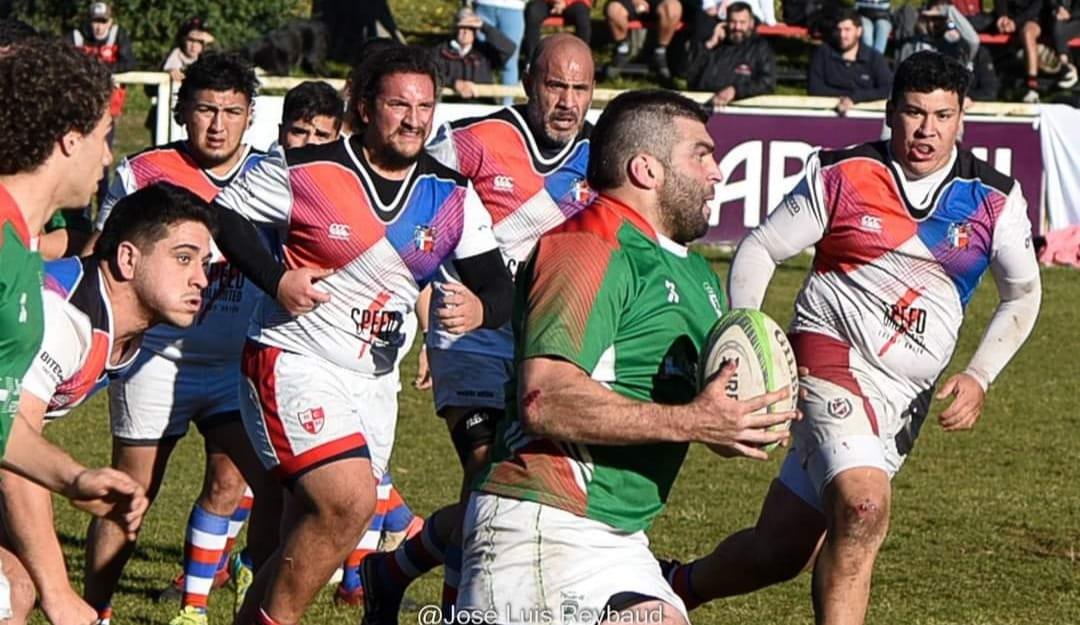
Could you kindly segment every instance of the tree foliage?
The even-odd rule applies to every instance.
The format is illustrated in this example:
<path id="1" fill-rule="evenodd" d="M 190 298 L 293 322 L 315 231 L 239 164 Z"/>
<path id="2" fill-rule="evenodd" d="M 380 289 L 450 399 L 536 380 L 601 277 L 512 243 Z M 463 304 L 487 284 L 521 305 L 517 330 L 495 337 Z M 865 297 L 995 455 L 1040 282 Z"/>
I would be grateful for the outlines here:
<path id="1" fill-rule="evenodd" d="M 209 2 L 205 0 L 116 0 L 111 3 L 114 18 L 131 36 L 135 54 L 142 69 L 156 69 L 174 45 L 174 40 L 179 27 L 189 16 L 203 16 L 216 38 L 215 46 L 219 49 L 235 48 L 276 28 L 292 18 L 307 16 L 310 10 L 310 0 L 230 0 L 226 2 Z M 29 22 L 42 31 L 61 35 L 84 22 L 92 0 L 13 0 L 12 5 L 14 15 Z"/>

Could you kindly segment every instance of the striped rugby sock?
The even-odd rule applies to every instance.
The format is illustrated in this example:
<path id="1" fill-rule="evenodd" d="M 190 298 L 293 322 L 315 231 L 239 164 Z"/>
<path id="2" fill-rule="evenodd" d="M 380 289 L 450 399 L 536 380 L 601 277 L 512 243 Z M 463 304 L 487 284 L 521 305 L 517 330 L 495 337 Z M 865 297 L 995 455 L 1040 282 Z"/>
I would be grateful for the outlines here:
<path id="1" fill-rule="evenodd" d="M 441 601 L 444 614 L 450 614 L 450 608 L 456 604 L 463 553 L 461 545 L 457 544 L 451 544 L 446 548 L 444 567 L 444 581 Z"/>
<path id="2" fill-rule="evenodd" d="M 218 567 L 219 572 L 228 568 L 229 559 L 236 542 L 238 536 L 250 515 L 253 504 L 253 493 L 248 486 L 240 503 L 229 520 L 229 524 L 227 538 Z"/>
<path id="3" fill-rule="evenodd" d="M 388 507 L 384 526 L 384 530 L 388 532 L 404 532 L 413 521 L 415 517 L 414 513 L 404 501 L 399 492 L 389 481 L 390 477 L 388 473 L 384 478 L 388 493 Z M 383 488 L 382 484 L 379 489 Z"/>
<path id="4" fill-rule="evenodd" d="M 209 513 L 196 503 L 189 518 L 184 548 L 184 588 L 180 607 L 193 607 L 206 610 L 209 595 L 222 553 L 228 538 L 230 518 Z"/>
<path id="5" fill-rule="evenodd" d="M 396 584 L 403 588 L 407 587 L 413 581 L 444 562 L 446 556 L 447 544 L 437 535 L 435 517 L 440 511 L 432 515 L 420 533 L 404 542 L 391 556 L 381 560 L 378 573 L 380 578 L 386 582 Z"/>

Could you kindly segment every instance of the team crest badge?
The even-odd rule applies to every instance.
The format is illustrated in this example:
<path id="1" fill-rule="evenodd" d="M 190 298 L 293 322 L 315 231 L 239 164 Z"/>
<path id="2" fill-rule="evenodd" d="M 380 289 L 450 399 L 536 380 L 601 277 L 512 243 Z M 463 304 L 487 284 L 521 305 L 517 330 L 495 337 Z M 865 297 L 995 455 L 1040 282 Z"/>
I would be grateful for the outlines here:
<path id="1" fill-rule="evenodd" d="M 417 249 L 422 252 L 430 253 L 434 250 L 437 231 L 436 227 L 432 226 L 427 226 L 419 225 L 415 228 L 414 235 L 414 243 Z"/>
<path id="2" fill-rule="evenodd" d="M 852 411 L 852 405 L 848 398 L 838 397 L 829 400 L 827 407 L 828 413 L 835 418 L 842 419 L 848 417 Z"/>
<path id="3" fill-rule="evenodd" d="M 955 249 L 967 249 L 970 243 L 972 232 L 972 226 L 968 223 L 954 223 L 949 226 L 948 233 L 949 244 Z"/>
<path id="4" fill-rule="evenodd" d="M 589 201 L 592 196 L 592 192 L 585 179 L 581 179 L 575 182 L 571 190 L 571 196 L 575 202 L 583 204 Z"/>
<path id="5" fill-rule="evenodd" d="M 303 411 L 299 413 L 299 421 L 304 430 L 311 434 L 318 434 L 323 428 L 325 421 L 325 416 L 323 408 L 319 407 Z"/>

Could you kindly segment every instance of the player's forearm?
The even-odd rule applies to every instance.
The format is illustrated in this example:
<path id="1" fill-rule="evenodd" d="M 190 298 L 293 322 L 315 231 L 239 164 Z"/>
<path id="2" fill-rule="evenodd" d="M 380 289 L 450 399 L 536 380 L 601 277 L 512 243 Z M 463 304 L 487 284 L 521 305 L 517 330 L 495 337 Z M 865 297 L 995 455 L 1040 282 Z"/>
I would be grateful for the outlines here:
<path id="1" fill-rule="evenodd" d="M 751 232 L 740 244 L 732 261 L 729 273 L 728 290 L 732 308 L 742 308 L 761 309 L 768 285 L 775 271 L 776 263 L 758 236 Z"/>
<path id="2" fill-rule="evenodd" d="M 484 313 L 481 327 L 492 329 L 500 327 L 510 320 L 513 302 L 513 281 L 498 249 L 494 249 L 475 256 L 453 261 L 456 270 L 463 284 L 473 292 L 481 301 Z"/>
<path id="3" fill-rule="evenodd" d="M 45 489 L 11 472 L 4 471 L 0 477 L 0 500 L 3 504 L 3 521 L 9 543 L 13 551 L 26 568 L 43 601 L 47 601 L 52 594 L 71 590 L 61 546 L 53 529 L 53 512 L 50 495 Z"/>
<path id="4" fill-rule="evenodd" d="M 2 461 L 2 467 L 28 479 L 51 491 L 63 494 L 69 489 L 84 468 L 65 452 L 48 441 L 25 420 L 20 414 L 14 420 L 7 450 Z"/>
<path id="5" fill-rule="evenodd" d="M 272 297 L 276 297 L 279 284 L 286 271 L 285 267 L 274 257 L 264 244 L 255 225 L 242 215 L 215 201 L 212 205 L 217 218 L 219 232 L 215 237 L 215 241 L 226 258 L 260 289 Z"/>
<path id="6" fill-rule="evenodd" d="M 581 369 L 567 362 L 538 358 L 525 360 L 521 365 L 522 373 L 518 400 L 518 411 L 526 431 L 530 434 L 569 442 L 611 445 L 625 445 L 664 442 L 686 442 L 690 438 L 678 416 L 679 407 L 638 401 L 619 395 L 586 375 Z"/>
<path id="7" fill-rule="evenodd" d="M 1003 291 L 1003 296 L 991 319 L 976 351 L 964 371 L 976 379 L 985 390 L 996 378 L 1021 347 L 1031 332 L 1037 319 L 1041 301 L 1041 283 L 1037 277 L 1024 283 L 1003 286 L 999 280 L 999 290 Z"/>

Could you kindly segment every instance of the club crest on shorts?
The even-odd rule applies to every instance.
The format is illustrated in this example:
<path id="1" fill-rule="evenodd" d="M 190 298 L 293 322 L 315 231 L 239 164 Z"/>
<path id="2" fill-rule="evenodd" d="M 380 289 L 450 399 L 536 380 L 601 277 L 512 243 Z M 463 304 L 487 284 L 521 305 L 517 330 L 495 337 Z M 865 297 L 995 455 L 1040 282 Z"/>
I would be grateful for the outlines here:
<path id="1" fill-rule="evenodd" d="M 434 250 L 437 231 L 436 227 L 425 225 L 417 225 L 414 231 L 414 243 L 417 249 L 422 252 L 430 253 Z"/>
<path id="2" fill-rule="evenodd" d="M 842 419 L 848 417 L 852 411 L 852 406 L 849 399 L 842 397 L 837 397 L 829 400 L 827 404 L 827 410 L 830 415 L 836 418 Z"/>
<path id="3" fill-rule="evenodd" d="M 320 407 L 306 410 L 299 413 L 299 421 L 304 430 L 311 434 L 318 434 L 323 428 L 325 421 L 325 414 L 323 408 Z"/>
<path id="4" fill-rule="evenodd" d="M 972 226 L 968 223 L 954 223 L 949 226 L 947 234 L 950 245 L 955 249 L 967 249 L 969 245 L 972 234 Z"/>

